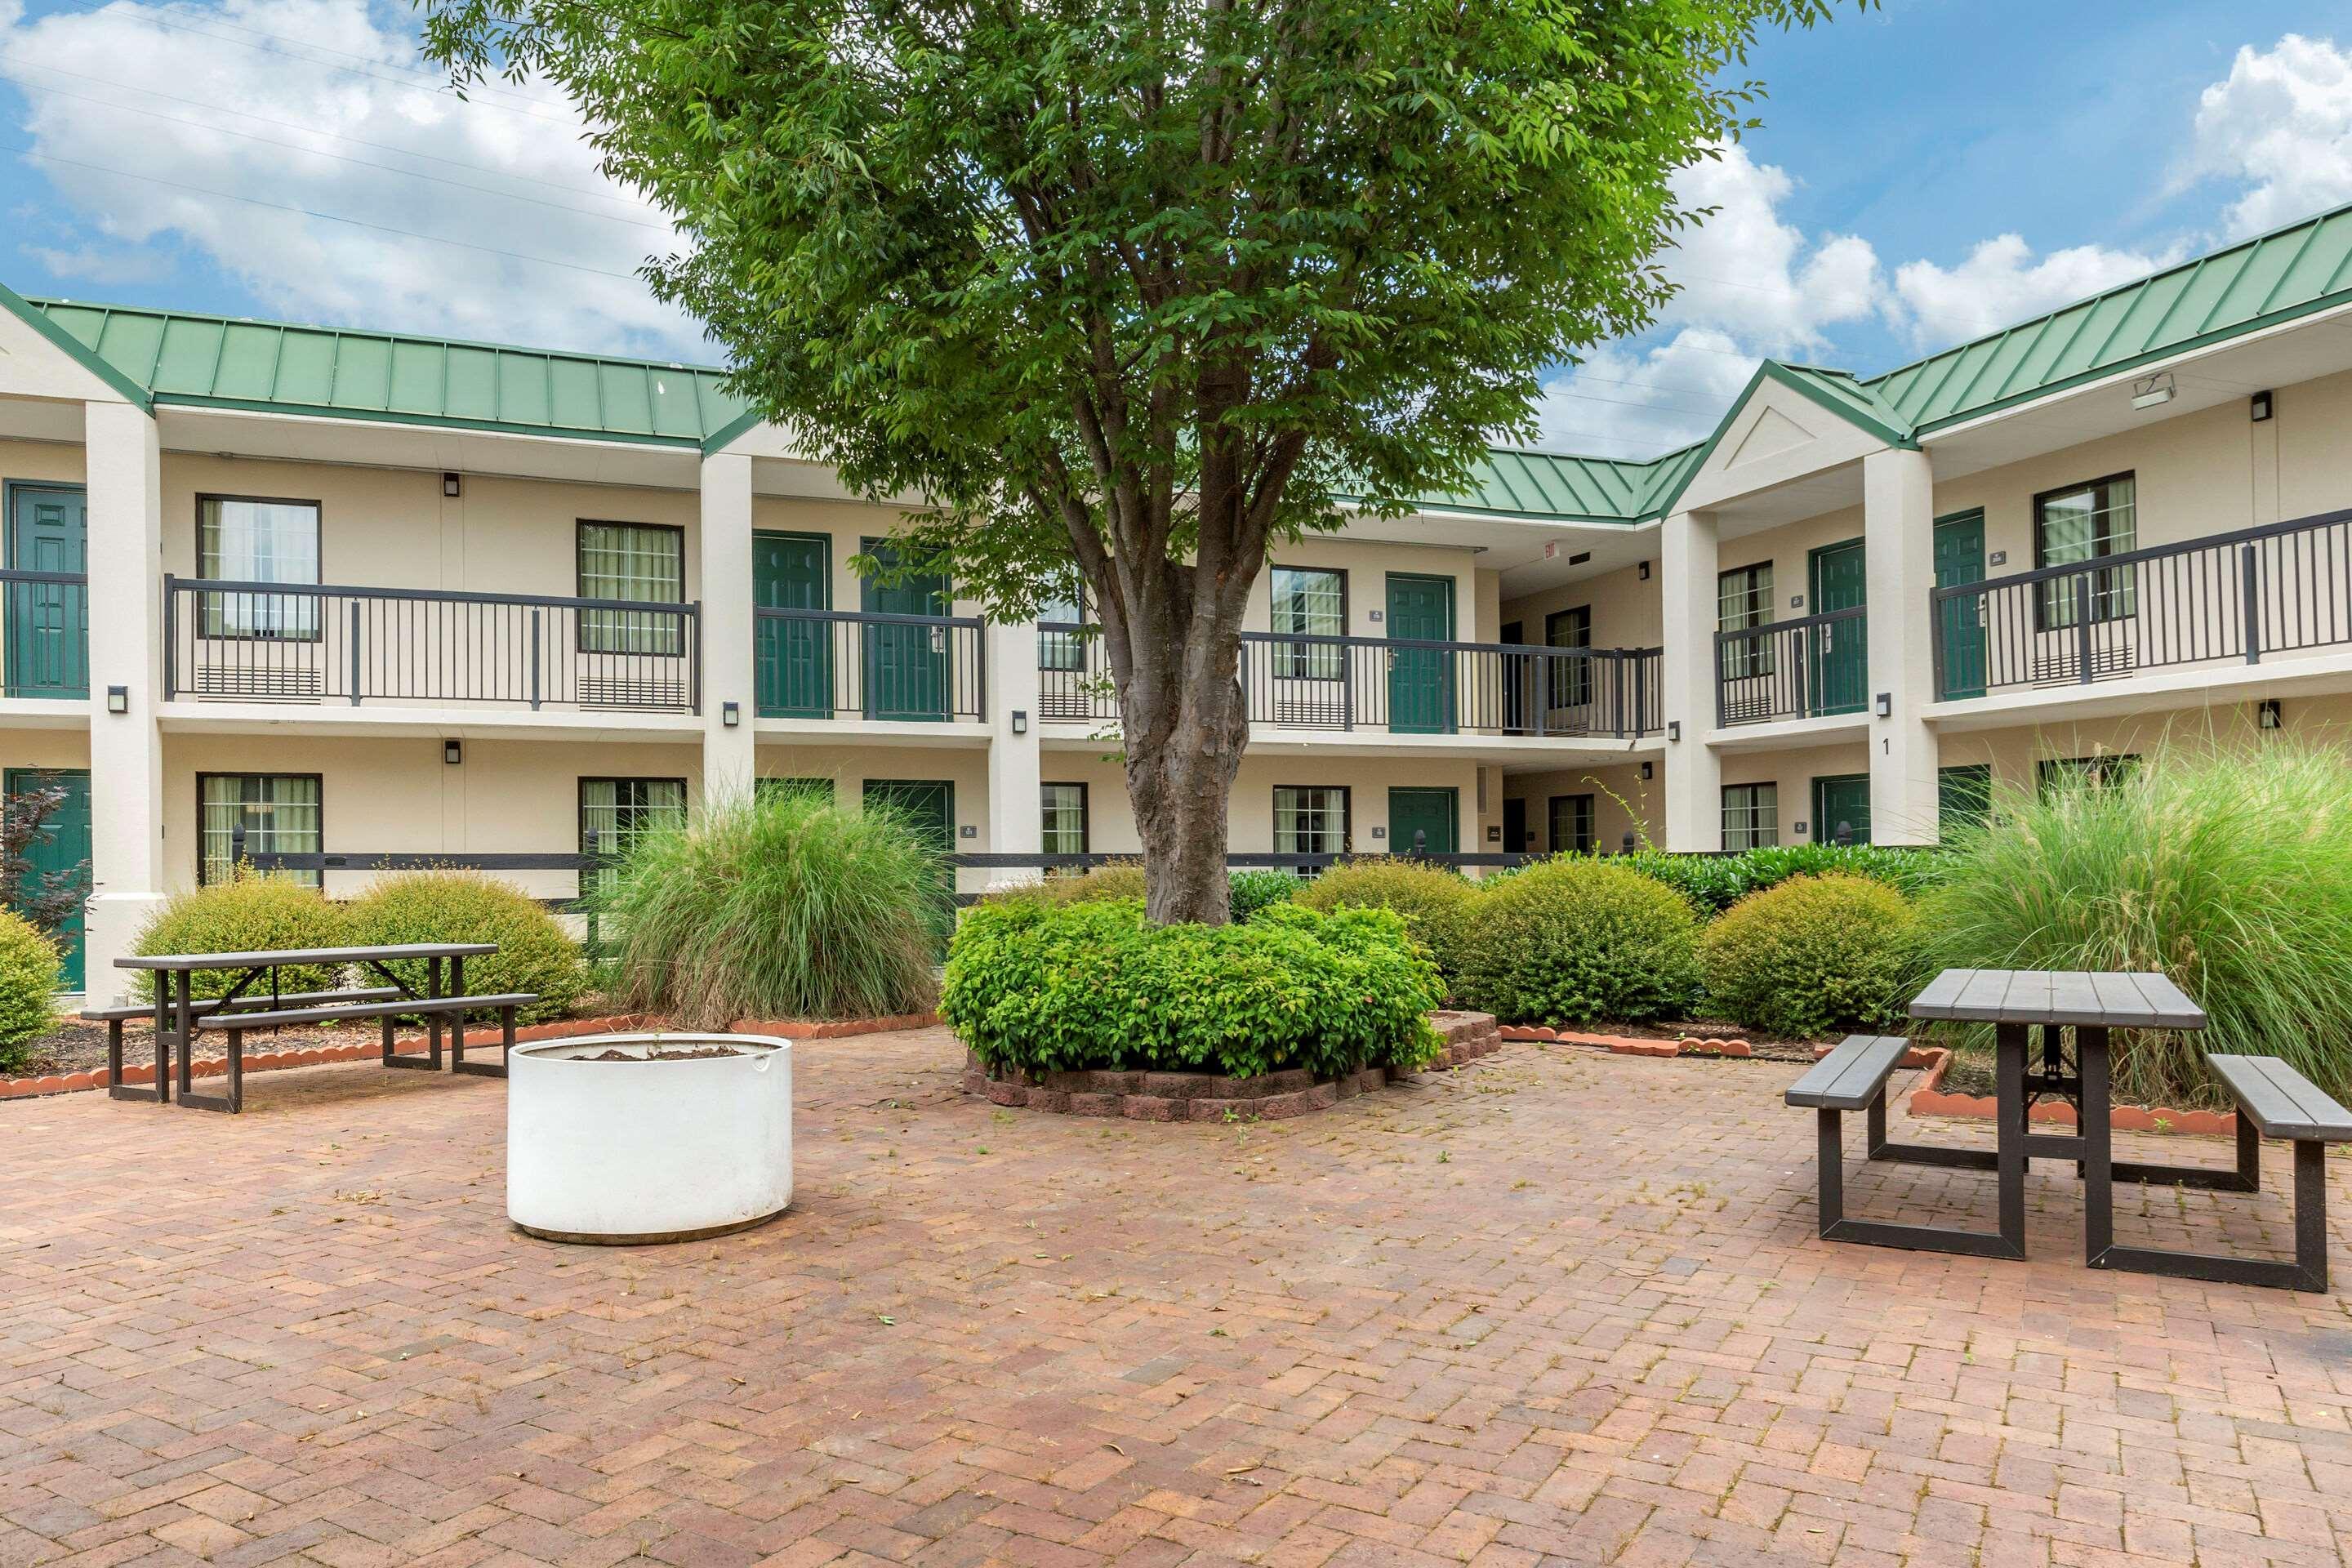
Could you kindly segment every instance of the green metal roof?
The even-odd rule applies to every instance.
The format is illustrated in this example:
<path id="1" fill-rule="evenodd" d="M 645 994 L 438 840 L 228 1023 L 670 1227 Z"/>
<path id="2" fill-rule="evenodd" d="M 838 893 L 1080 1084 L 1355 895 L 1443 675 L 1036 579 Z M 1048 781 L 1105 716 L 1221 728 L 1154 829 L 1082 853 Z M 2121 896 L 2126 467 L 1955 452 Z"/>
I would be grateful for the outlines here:
<path id="1" fill-rule="evenodd" d="M 1665 515 L 1757 385 L 1774 379 L 1894 446 L 1915 447 L 1923 435 L 2034 397 L 2352 301 L 2352 205 L 2345 205 L 1866 380 L 1838 370 L 1766 360 L 1709 438 L 1643 462 L 1496 448 L 1465 493 L 1421 497 L 1430 509 L 1570 521 L 1635 523 Z M 198 405 L 718 449 L 760 422 L 756 412 L 722 391 L 722 369 L 375 331 L 351 331 L 160 310 L 22 298 L 0 287 L 0 302 L 134 403 Z"/>
<path id="2" fill-rule="evenodd" d="M 149 393 L 153 402 L 346 416 L 463 428 L 495 429 L 695 447 L 739 420 L 745 405 L 719 389 L 724 372 L 708 367 L 530 350 L 501 345 L 46 300 L 23 301 L 47 326 L 84 350 L 83 362 Z"/>

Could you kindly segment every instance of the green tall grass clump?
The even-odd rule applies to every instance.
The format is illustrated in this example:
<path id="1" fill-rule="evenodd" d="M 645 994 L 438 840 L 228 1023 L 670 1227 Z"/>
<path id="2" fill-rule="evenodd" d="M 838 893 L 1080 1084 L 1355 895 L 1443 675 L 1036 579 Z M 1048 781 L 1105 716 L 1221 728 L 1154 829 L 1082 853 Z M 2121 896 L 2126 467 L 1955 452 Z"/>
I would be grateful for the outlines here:
<path id="1" fill-rule="evenodd" d="M 2071 782 L 2035 795 L 2006 790 L 1996 796 L 1991 824 L 1959 837 L 1940 882 L 1923 900 L 1922 927 L 1934 963 L 1948 967 L 2164 972 L 2207 1011 L 2211 1026 L 2203 1033 L 2137 1032 L 2117 1036 L 2114 1081 L 2117 1098 L 2158 1104 L 2213 1099 L 2199 1060 L 2203 1050 L 2278 1055 L 2339 1098 L 2352 1092 L 2352 766 L 2336 748 L 2280 738 L 2228 755 L 2207 744 L 2166 744 L 2112 783 Z"/>
<path id="2" fill-rule="evenodd" d="M 653 826 L 632 840 L 613 874 L 590 897 L 611 951 L 604 981 L 609 998 L 623 1010 L 661 1013 L 689 1027 L 719 1027 L 737 1018 L 855 1018 L 926 1011 L 935 1000 L 934 961 L 952 923 L 952 880 L 943 853 L 898 814 L 872 802 L 855 811 L 807 795 L 781 793 L 763 798 L 730 797 L 688 823 Z"/>

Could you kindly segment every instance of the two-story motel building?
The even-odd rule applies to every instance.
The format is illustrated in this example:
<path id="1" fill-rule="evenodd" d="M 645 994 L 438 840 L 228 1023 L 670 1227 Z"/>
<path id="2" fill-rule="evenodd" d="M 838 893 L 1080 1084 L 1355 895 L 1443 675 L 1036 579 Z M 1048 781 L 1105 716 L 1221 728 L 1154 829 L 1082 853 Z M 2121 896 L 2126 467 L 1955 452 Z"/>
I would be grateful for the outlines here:
<path id="1" fill-rule="evenodd" d="M 248 848 L 372 855 L 560 853 L 753 779 L 898 801 L 963 851 L 996 856 L 1137 849 L 1095 644 L 1066 621 L 991 625 L 946 582 L 877 588 L 847 564 L 896 523 L 723 395 L 710 369 L 4 295 L 0 321 L 0 763 L 8 787 L 56 772 L 74 789 L 51 858 L 90 858 L 96 885 L 74 970 L 101 994 L 136 927 L 168 892 L 226 873 L 238 827 Z M 1644 464 L 1497 450 L 1473 491 L 1281 548 L 1259 588 L 1244 662 L 1255 724 L 1233 803 L 1234 851 L 1606 849 L 1636 827 L 1675 850 L 1853 836 L 1920 844 L 2002 782 L 2109 766 L 2182 728 L 2254 744 L 2262 730 L 2324 731 L 2352 709 L 2352 208 L 2228 248 L 1874 378 L 1767 362 L 1706 441 Z M 572 873 L 530 872 L 536 892 L 569 894 Z M 967 891 L 1017 871 L 966 868 Z M 369 873 L 326 869 L 331 895 Z"/>

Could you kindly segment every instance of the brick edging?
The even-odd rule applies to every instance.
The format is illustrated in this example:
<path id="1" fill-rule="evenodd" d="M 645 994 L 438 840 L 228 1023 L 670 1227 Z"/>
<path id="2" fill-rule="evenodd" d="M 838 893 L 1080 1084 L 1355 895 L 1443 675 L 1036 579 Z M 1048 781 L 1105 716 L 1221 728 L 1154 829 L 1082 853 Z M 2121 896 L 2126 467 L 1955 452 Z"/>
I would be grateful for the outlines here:
<path id="1" fill-rule="evenodd" d="M 738 1019 L 726 1032 L 772 1036 L 795 1040 L 831 1039 L 929 1026 L 939 1022 L 935 1013 L 841 1021 Z M 365 1042 L 276 1051 L 246 1051 L 242 1068 L 247 1074 L 340 1062 L 378 1059 L 382 1048 L 380 1037 Z M 666 1021 L 655 1016 L 622 1015 L 553 1021 L 518 1027 L 518 1044 L 572 1037 L 648 1031 L 662 1028 Z M 44 1096 L 104 1088 L 107 1071 L 99 1068 L 20 1079 L 0 1079 L 0 1100 Z M 145 1086 L 154 1079 L 152 1040 L 144 1043 L 144 1062 L 125 1061 L 123 1082 Z M 201 1058 L 191 1064 L 192 1078 L 212 1078 L 226 1074 L 226 1058 Z M 428 1045 L 425 1035 L 397 1037 L 396 1049 L 423 1051 Z M 468 1049 L 493 1048 L 500 1042 L 469 1027 Z M 133 1048 L 126 1040 L 126 1058 Z"/>
<path id="2" fill-rule="evenodd" d="M 1500 1039 L 1510 1042 L 1566 1043 L 1604 1049 L 1612 1054 L 1654 1058 L 1672 1058 L 1679 1056 L 1748 1058 L 1753 1054 L 1749 1042 L 1738 1037 L 1690 1037 L 1671 1040 L 1640 1037 L 1627 1037 L 1524 1025 L 1501 1026 Z"/>
<path id="3" fill-rule="evenodd" d="M 1952 1053 L 1943 1047 L 1914 1047 L 1901 1065 L 1907 1068 L 1925 1068 L 1927 1075 L 1909 1095 L 1906 1105 L 1910 1114 L 1992 1119 L 1998 1113 L 1996 1098 L 1943 1091 L 1941 1085 L 1952 1060 Z M 2109 1124 L 2112 1131 L 2231 1136 L 2236 1132 L 2235 1112 L 2119 1104 L 2110 1106 Z M 2030 1113 L 2031 1121 L 2071 1127 L 2077 1124 L 2076 1109 L 2062 1100 L 2034 1103 Z"/>
<path id="4" fill-rule="evenodd" d="M 1244 1079 L 1218 1074 L 1093 1069 L 1051 1072 L 1034 1083 L 991 1077 L 975 1054 L 969 1053 L 961 1087 L 997 1104 L 1063 1114 L 1163 1122 L 1290 1118 L 1324 1109 L 1422 1072 L 1450 1069 L 1492 1054 L 1502 1043 L 1493 1019 L 1487 1015 L 1448 1012 L 1431 1016 L 1448 1043 L 1429 1064 L 1418 1069 L 1370 1067 L 1334 1079 L 1317 1081 L 1307 1068 L 1295 1068 Z"/>

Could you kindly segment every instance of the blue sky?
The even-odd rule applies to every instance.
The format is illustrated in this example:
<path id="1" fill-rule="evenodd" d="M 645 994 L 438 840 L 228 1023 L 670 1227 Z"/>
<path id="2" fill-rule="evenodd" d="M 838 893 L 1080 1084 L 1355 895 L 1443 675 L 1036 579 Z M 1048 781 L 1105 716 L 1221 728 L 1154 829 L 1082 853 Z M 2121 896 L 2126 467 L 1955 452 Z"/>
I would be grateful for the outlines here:
<path id="1" fill-rule="evenodd" d="M 1883 9 L 1767 41 L 1751 64 L 1770 88 L 1763 129 L 1689 176 L 1688 199 L 1722 208 L 1666 265 L 1685 290 L 1655 329 L 1554 377 L 1539 412 L 1542 447 L 1643 458 L 1705 431 L 1762 353 L 1874 372 L 2243 235 L 2352 199 L 2352 0 L 2160 4 L 2074 0 L 1890 0 Z M 0 278 L 22 291 L 681 358 L 710 358 L 692 324 L 648 299 L 632 269 L 670 239 L 660 216 L 598 176 L 568 107 L 551 97 L 500 89 L 461 105 L 415 62 L 407 0 L 0 0 L 0 199 L 12 218 Z"/>

